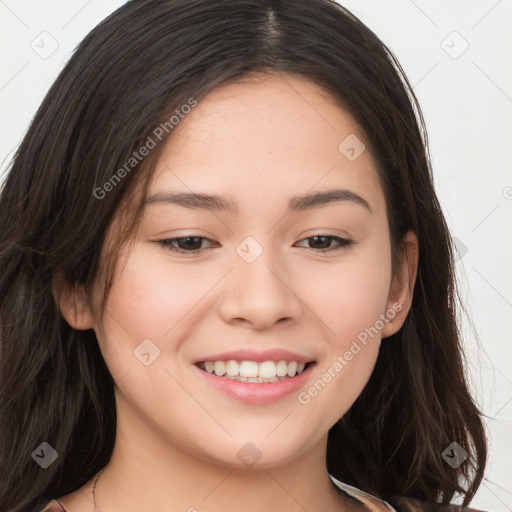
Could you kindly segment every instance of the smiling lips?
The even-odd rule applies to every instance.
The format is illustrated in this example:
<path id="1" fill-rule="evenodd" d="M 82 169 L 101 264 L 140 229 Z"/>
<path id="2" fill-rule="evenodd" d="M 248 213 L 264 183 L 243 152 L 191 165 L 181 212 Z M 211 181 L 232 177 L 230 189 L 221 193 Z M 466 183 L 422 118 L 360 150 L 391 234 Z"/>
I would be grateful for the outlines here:
<path id="1" fill-rule="evenodd" d="M 278 401 L 297 391 L 307 382 L 316 363 L 315 357 L 303 355 L 291 351 L 276 348 L 263 351 L 249 348 L 214 354 L 206 355 L 193 361 L 193 367 L 206 384 L 227 396 L 247 404 L 264 404 Z"/>
<path id="2" fill-rule="evenodd" d="M 275 361 L 270 360 L 261 362 L 246 360 L 239 361 L 233 359 L 226 361 L 207 361 L 197 363 L 197 366 L 208 373 L 218 376 L 244 382 L 257 383 L 271 383 L 280 381 L 300 375 L 305 369 L 308 363 L 302 362 L 281 360 Z"/>
<path id="3" fill-rule="evenodd" d="M 291 365 L 291 371 L 296 364 L 298 370 L 299 362 L 282 360 L 276 361 L 263 361 L 259 363 L 246 359 L 239 362 L 235 360 L 208 362 L 214 365 L 212 374 L 206 370 L 206 362 L 198 362 L 192 367 L 208 386 L 228 397 L 249 405 L 261 405 L 279 401 L 299 391 L 308 381 L 317 363 L 313 361 L 306 363 L 300 362 L 304 367 L 302 373 L 290 372 L 296 376 L 288 376 L 288 369 Z M 272 363 L 276 370 L 276 376 L 271 378 L 253 377 L 244 377 L 240 375 L 240 370 L 244 373 L 247 369 L 253 373 L 257 367 L 258 375 L 262 364 L 263 375 L 271 365 L 267 363 Z M 236 367 L 231 361 L 239 365 L 238 376 L 228 376 L 226 368 L 229 365 L 233 373 Z M 278 365 L 281 374 L 284 367 L 286 363 L 286 375 L 277 376 Z M 223 375 L 219 376 L 215 374 L 215 364 Z"/>

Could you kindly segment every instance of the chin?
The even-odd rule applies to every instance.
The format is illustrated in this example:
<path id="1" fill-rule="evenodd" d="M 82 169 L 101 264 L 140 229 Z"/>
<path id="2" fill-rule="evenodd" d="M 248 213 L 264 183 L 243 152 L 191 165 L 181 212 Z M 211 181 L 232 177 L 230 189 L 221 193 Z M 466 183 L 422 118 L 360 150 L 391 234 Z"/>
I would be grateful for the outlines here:
<path id="1" fill-rule="evenodd" d="M 219 446 L 220 452 L 213 453 L 210 451 L 203 453 L 202 458 L 219 465 L 229 467 L 235 469 L 270 469 L 279 467 L 290 463 L 297 459 L 305 444 L 297 443 L 289 443 L 285 444 L 283 439 L 276 435 L 275 439 L 271 440 L 270 438 L 258 440 L 253 436 L 248 436 L 244 441 L 232 440 Z M 233 455 L 226 458 L 227 454 Z"/>

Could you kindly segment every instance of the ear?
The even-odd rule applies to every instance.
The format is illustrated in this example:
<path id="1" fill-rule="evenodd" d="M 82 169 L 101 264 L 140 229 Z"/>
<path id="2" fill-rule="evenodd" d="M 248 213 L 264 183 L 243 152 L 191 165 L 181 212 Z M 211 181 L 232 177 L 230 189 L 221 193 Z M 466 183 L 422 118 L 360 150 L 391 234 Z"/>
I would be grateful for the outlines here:
<path id="1" fill-rule="evenodd" d="M 419 250 L 417 235 L 410 229 L 403 238 L 400 250 L 399 260 L 393 276 L 388 297 L 386 312 L 395 312 L 394 316 L 387 315 L 389 320 L 384 326 L 382 330 L 382 338 L 388 337 L 394 334 L 401 328 L 410 309 L 412 302 L 414 285 L 416 281 Z"/>
<path id="2" fill-rule="evenodd" d="M 53 277 L 52 284 L 52 293 L 59 309 L 69 325 L 75 329 L 80 330 L 85 330 L 93 327 L 93 315 L 84 290 L 82 285 L 71 284 L 64 278 L 62 274 L 58 274 Z"/>

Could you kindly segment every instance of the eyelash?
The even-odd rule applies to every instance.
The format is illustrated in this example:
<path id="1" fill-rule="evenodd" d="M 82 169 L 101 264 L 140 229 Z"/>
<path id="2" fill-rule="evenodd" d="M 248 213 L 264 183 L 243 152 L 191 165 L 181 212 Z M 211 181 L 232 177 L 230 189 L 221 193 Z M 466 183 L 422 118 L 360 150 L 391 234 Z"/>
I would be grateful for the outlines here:
<path id="1" fill-rule="evenodd" d="M 187 237 L 181 237 L 168 239 L 158 240 L 156 242 L 169 251 L 182 254 L 196 254 L 205 249 L 197 249 L 188 251 L 178 248 L 171 244 L 177 241 L 184 240 L 188 238 L 206 240 L 213 242 L 212 240 L 206 237 L 196 236 L 189 236 Z M 337 241 L 339 247 L 324 249 L 318 249 L 310 248 L 311 251 L 323 253 L 335 250 L 340 250 L 348 247 L 352 244 L 351 240 L 332 235 L 314 235 L 298 241 L 300 242 L 313 239 L 314 238 L 322 238 Z M 207 249 L 211 249 L 214 247 L 208 247 Z"/>

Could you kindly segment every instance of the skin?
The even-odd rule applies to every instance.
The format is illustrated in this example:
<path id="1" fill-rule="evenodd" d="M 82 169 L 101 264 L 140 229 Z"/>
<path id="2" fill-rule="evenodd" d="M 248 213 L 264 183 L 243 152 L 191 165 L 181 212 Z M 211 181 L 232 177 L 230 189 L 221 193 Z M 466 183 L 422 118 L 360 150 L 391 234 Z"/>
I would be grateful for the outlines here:
<path id="1" fill-rule="evenodd" d="M 238 203 L 239 213 L 193 209 L 173 204 L 155 203 L 148 205 L 132 247 L 123 249 L 104 317 L 100 318 L 81 289 L 65 286 L 57 298 L 64 316 L 75 329 L 95 329 L 101 351 L 116 383 L 118 422 L 114 453 L 96 485 L 97 508 L 105 511 L 169 511 L 354 510 L 331 486 L 325 464 L 328 429 L 351 407 L 372 374 L 381 341 L 400 329 L 410 306 L 417 265 L 418 247 L 414 233 L 406 234 L 397 271 L 393 275 L 385 197 L 369 149 L 352 162 L 337 148 L 350 133 L 365 141 L 354 120 L 317 85 L 293 75 L 247 77 L 243 82 L 219 87 L 198 104 L 175 128 L 160 159 L 149 194 L 165 191 L 200 192 L 231 197 Z M 402 308 L 308 404 L 300 404 L 295 392 L 273 404 L 246 405 L 206 385 L 192 370 L 192 361 L 202 356 L 240 348 L 284 348 L 303 354 L 318 362 L 303 391 L 324 374 L 364 329 L 371 326 L 395 304 Z M 334 202 L 306 211 L 284 214 L 290 196 L 336 188 L 347 189 L 366 199 L 372 211 L 351 201 Z M 205 236 L 200 254 L 177 254 L 155 242 L 162 238 Z M 69 511 L 92 511 L 91 482 L 60 500 Z M 161 350 L 160 356 L 148 367 L 134 357 L 133 350 L 147 337 Z M 249 265 L 235 250 L 247 236 L 252 236 L 264 251 Z M 253 467 L 244 466 L 236 453 L 250 441 L 262 455 Z M 307 238 L 319 234 L 349 238 L 353 244 L 337 249 L 336 240 L 320 242 Z M 98 282 L 95 301 L 99 303 L 102 290 Z"/>

